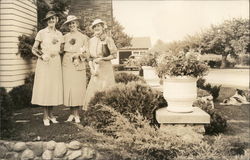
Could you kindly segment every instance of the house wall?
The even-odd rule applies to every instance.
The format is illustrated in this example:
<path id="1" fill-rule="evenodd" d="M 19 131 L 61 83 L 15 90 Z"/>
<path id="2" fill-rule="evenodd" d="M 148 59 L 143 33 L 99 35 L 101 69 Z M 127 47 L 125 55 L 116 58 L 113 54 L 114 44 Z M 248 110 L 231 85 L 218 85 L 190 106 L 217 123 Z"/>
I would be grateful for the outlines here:
<path id="1" fill-rule="evenodd" d="M 37 25 L 37 8 L 34 0 L 1 0 L 0 3 L 0 87 L 5 87 L 9 92 L 13 87 L 18 86 L 24 84 L 24 80 L 27 74 L 33 69 L 35 65 L 31 62 L 27 62 L 22 59 L 18 54 L 17 56 L 18 50 L 18 36 L 24 34 L 28 35 L 32 34 Z"/>
<path id="2" fill-rule="evenodd" d="M 76 15 L 77 16 L 81 18 L 84 23 L 84 16 L 89 17 L 99 18 L 105 21 L 106 21 L 107 25 L 110 26 L 112 25 L 113 16 L 112 5 L 112 0 L 71 0 L 71 5 L 70 14 Z"/>

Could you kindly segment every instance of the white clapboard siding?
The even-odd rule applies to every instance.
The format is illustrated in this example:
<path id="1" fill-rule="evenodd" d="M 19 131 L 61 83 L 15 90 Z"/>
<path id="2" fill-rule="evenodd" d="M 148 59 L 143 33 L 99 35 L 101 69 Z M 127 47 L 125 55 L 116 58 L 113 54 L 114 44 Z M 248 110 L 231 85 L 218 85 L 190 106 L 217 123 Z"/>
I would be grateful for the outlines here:
<path id="1" fill-rule="evenodd" d="M 34 61 L 28 62 L 24 60 L 21 58 L 19 59 L 10 59 L 0 60 L 0 64 L 3 65 L 23 65 L 26 64 L 24 65 L 31 64 L 36 64 L 36 61 Z"/>
<path id="2" fill-rule="evenodd" d="M 18 53 L 18 46 L 19 42 L 18 37 L 24 34 L 29 35 L 33 33 L 36 28 L 37 24 L 37 7 L 34 0 L 0 0 L 0 87 L 5 87 L 8 91 L 17 86 L 24 84 L 24 80 L 28 73 L 34 71 L 36 63 L 35 61 L 28 62 L 22 59 Z"/>

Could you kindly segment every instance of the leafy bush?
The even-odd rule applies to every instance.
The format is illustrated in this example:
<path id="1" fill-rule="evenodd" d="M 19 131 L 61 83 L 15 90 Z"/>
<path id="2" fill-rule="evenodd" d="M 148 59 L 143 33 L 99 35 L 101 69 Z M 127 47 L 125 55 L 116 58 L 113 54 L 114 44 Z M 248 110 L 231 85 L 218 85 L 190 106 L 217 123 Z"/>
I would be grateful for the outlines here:
<path id="1" fill-rule="evenodd" d="M 237 63 L 243 65 L 249 66 L 250 64 L 250 55 L 248 54 L 240 54 L 237 60 Z"/>
<path id="2" fill-rule="evenodd" d="M 22 35 L 18 37 L 19 42 L 18 47 L 19 52 L 18 52 L 23 59 L 28 60 L 29 60 L 36 57 L 32 52 L 31 50 L 33 45 L 35 41 L 35 33 L 33 33 L 33 34 L 29 36 L 26 35 Z"/>
<path id="3" fill-rule="evenodd" d="M 212 85 L 208 83 L 206 85 L 206 80 L 202 78 L 199 78 L 197 82 L 197 87 L 204 90 L 208 91 L 213 97 L 213 100 L 216 100 L 218 98 L 221 86 L 222 85 L 216 86 L 218 85 L 212 86 Z"/>
<path id="4" fill-rule="evenodd" d="M 114 70 L 117 71 L 124 71 L 125 69 L 125 65 L 123 64 L 119 64 L 117 65 L 113 65 Z"/>
<path id="5" fill-rule="evenodd" d="M 210 68 L 220 68 L 222 62 L 221 61 L 221 60 L 216 61 L 214 60 L 209 60 L 207 63 Z"/>
<path id="6" fill-rule="evenodd" d="M 153 90 L 147 85 L 136 82 L 131 82 L 127 84 L 120 83 L 115 86 L 111 89 L 106 91 L 98 92 L 95 94 L 94 98 L 90 101 L 89 106 L 90 109 L 88 113 L 92 115 L 86 117 L 90 118 L 86 121 L 96 121 L 97 118 L 101 121 L 105 121 L 103 125 L 109 121 L 109 116 L 105 117 L 105 115 L 96 113 L 97 108 L 92 108 L 97 104 L 101 104 L 109 106 L 113 108 L 118 112 L 127 117 L 131 122 L 135 121 L 130 117 L 138 112 L 139 113 L 149 120 L 151 124 L 157 125 L 158 124 L 154 117 L 156 109 L 161 107 L 168 106 L 162 94 L 158 91 Z"/>
<path id="7" fill-rule="evenodd" d="M 217 112 L 213 109 L 211 109 L 211 106 L 208 106 L 211 104 L 205 103 L 202 101 L 198 100 L 194 102 L 194 106 L 198 106 L 199 107 L 210 115 L 210 124 L 206 125 L 205 126 L 205 133 L 208 134 L 213 134 L 224 133 L 222 132 L 226 131 L 227 125 L 227 121 L 224 116 Z"/>
<path id="8" fill-rule="evenodd" d="M 6 88 L 0 87 L 0 120 L 1 118 L 0 127 L 0 139 L 2 139 L 4 137 L 9 137 L 12 130 L 13 124 L 12 114 L 13 104 L 12 100 L 10 96 L 6 91 L 5 89 Z"/>
<path id="9" fill-rule="evenodd" d="M 180 53 L 177 55 L 166 54 L 158 57 L 158 64 L 156 68 L 157 71 L 159 76 L 161 77 L 170 76 L 188 76 L 197 77 L 202 76 L 207 74 L 209 68 L 208 67 L 206 63 L 200 60 L 200 54 L 196 52 L 192 51 L 190 51 L 186 53 Z"/>
<path id="10" fill-rule="evenodd" d="M 137 81 L 144 83 L 146 83 L 143 78 L 138 76 L 131 73 L 128 73 L 122 72 L 120 73 L 116 73 L 115 76 L 115 81 L 118 83 L 123 83 L 127 84 L 128 82 Z"/>
<path id="11" fill-rule="evenodd" d="M 34 77 L 35 75 L 33 71 L 32 73 L 28 74 L 26 78 L 25 79 L 25 84 L 20 86 L 14 87 L 9 93 L 13 101 L 13 108 L 15 109 L 19 109 L 23 108 L 30 107 L 32 106 L 31 102 L 33 86 L 34 82 Z"/>

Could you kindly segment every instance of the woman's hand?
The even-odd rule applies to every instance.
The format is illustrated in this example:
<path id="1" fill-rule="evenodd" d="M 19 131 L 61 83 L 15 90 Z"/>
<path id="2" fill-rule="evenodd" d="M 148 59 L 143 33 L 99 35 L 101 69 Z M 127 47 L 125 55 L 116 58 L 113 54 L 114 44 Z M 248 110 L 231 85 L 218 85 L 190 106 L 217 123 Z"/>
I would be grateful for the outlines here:
<path id="1" fill-rule="evenodd" d="M 99 64 L 102 60 L 103 62 L 103 58 L 97 58 L 93 60 L 93 62 Z"/>
<path id="2" fill-rule="evenodd" d="M 50 60 L 50 56 L 48 54 L 45 54 L 41 55 L 41 57 L 43 61 L 48 62 Z"/>
<path id="3" fill-rule="evenodd" d="M 73 60 L 73 62 L 74 66 L 78 66 L 80 62 L 81 61 L 77 58 Z"/>

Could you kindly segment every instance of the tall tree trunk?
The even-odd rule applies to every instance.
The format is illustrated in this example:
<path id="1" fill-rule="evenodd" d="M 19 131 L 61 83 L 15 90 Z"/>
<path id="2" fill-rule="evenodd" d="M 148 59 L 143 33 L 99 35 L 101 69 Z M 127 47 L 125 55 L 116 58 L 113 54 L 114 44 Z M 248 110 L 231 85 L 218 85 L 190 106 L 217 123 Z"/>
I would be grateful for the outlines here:
<path id="1" fill-rule="evenodd" d="M 227 54 L 222 54 L 222 59 L 220 68 L 226 68 Z"/>

